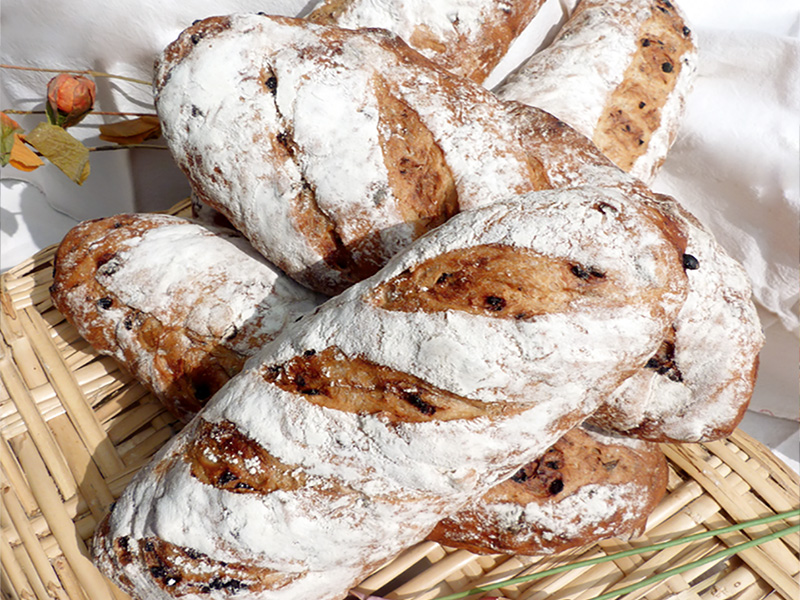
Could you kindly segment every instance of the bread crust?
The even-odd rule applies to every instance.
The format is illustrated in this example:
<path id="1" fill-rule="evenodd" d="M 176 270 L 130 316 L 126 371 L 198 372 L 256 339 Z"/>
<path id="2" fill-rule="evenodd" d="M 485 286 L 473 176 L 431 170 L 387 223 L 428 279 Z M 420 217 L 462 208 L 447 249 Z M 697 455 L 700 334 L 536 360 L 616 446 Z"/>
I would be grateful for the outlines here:
<path id="1" fill-rule="evenodd" d="M 555 553 L 610 537 L 634 537 L 643 531 L 649 515 L 665 495 L 668 475 L 666 460 L 657 444 L 628 438 L 614 437 L 589 428 L 577 427 L 567 433 L 538 459 L 524 466 L 509 479 L 493 487 L 477 501 L 439 522 L 428 538 L 447 546 L 461 548 L 480 554 L 504 553 L 530 555 Z"/>
<path id="2" fill-rule="evenodd" d="M 516 194 L 551 187 L 536 158 L 525 152 L 504 115 L 501 103 L 487 90 L 448 73 L 408 47 L 400 38 L 382 30 L 353 31 L 311 24 L 303 20 L 251 15 L 207 19 L 192 26 L 166 49 L 157 67 L 156 104 L 167 140 L 179 166 L 185 171 L 199 200 L 222 212 L 264 255 L 298 282 L 331 295 L 374 272 L 400 249 L 456 212 Z M 210 85 L 233 90 L 224 96 L 196 93 Z M 224 136 L 208 135 L 213 130 L 225 130 Z"/>
<path id="3" fill-rule="evenodd" d="M 241 368 L 246 358 L 281 331 L 287 323 L 314 309 L 323 298 L 295 283 L 259 256 L 241 235 L 232 230 L 202 225 L 171 215 L 126 214 L 84 222 L 68 232 L 56 252 L 51 296 L 55 306 L 98 352 L 115 357 L 121 365 L 149 388 L 177 418 L 187 422 L 222 385 Z"/>
<path id="4" fill-rule="evenodd" d="M 434 3 L 421 0 L 381 0 L 377 2 L 368 0 L 323 0 L 314 7 L 307 17 L 310 22 L 352 29 L 365 28 L 382 28 L 396 33 L 414 49 L 452 73 L 482 83 L 505 55 L 511 44 L 534 18 L 544 0 L 470 0 L 457 3 Z"/>
<path id="5" fill-rule="evenodd" d="M 551 45 L 531 57 L 494 90 L 503 99 L 517 101 L 546 110 L 569 124 L 593 141 L 607 157 L 624 170 L 646 182 L 653 180 L 676 136 L 697 69 L 697 49 L 694 36 L 681 10 L 672 2 L 665 0 L 581 0 Z"/>

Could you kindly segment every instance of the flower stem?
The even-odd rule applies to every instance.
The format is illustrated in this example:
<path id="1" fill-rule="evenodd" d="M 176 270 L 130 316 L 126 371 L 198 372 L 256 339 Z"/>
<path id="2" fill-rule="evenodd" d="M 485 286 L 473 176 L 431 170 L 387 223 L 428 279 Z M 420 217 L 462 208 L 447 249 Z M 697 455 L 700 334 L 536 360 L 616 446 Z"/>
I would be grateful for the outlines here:
<path id="1" fill-rule="evenodd" d="M 15 65 L 0 64 L 0 68 L 40 72 L 65 73 L 85 75 L 89 75 L 95 77 L 105 77 L 118 79 L 150 87 L 152 82 L 142 80 L 125 76 L 117 75 L 91 70 L 50 69 L 45 68 L 17 66 Z"/>
<path id="2" fill-rule="evenodd" d="M 157 115 L 153 113 L 124 112 L 112 111 L 91 111 L 86 114 L 101 115 L 119 116 L 150 117 L 157 117 Z M 28 111 L 12 109 L 0 111 L 6 114 L 29 115 L 42 115 L 47 113 L 43 110 Z"/>
<path id="3" fill-rule="evenodd" d="M 598 564 L 692 542 L 751 527 L 800 516 L 800 509 L 794 510 L 711 530 L 680 538 L 616 553 L 605 556 L 564 565 L 528 575 L 514 578 L 436 598 L 436 600 L 454 600 L 512 585 L 517 585 L 566 571 Z M 687 570 L 737 553 L 757 545 L 800 531 L 800 525 L 795 525 L 761 537 L 755 538 L 694 562 L 664 572 L 625 588 L 599 596 L 594 600 L 606 600 Z"/>
<path id="4" fill-rule="evenodd" d="M 87 147 L 90 152 L 119 150 L 121 149 L 138 148 L 164 150 L 168 150 L 168 147 L 164 145 L 133 144 L 132 144 L 122 144 L 118 145 Z"/>

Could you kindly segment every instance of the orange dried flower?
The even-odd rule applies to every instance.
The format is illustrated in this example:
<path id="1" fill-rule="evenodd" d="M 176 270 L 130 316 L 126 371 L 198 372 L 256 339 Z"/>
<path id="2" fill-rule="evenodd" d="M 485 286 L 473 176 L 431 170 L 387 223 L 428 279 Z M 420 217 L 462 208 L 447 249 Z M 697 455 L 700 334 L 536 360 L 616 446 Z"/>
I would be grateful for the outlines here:
<path id="1" fill-rule="evenodd" d="M 84 117 L 93 107 L 96 94 L 96 87 L 93 81 L 85 77 L 61 73 L 49 81 L 47 88 L 47 112 L 49 121 L 53 124 L 66 128 L 74 125 L 81 121 Z"/>

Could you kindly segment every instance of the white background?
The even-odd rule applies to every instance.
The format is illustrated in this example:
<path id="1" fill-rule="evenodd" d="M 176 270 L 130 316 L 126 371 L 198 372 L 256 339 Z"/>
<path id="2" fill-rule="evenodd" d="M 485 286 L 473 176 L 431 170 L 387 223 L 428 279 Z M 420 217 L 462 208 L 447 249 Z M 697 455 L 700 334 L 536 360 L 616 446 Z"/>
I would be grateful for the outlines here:
<path id="1" fill-rule="evenodd" d="M 680 3 L 701 46 L 699 72 L 679 137 L 652 189 L 675 196 L 712 229 L 719 240 L 749 271 L 767 337 L 756 392 L 743 428 L 766 443 L 797 470 L 800 452 L 798 387 L 800 347 L 798 321 L 800 228 L 800 7 L 795 0 L 684 0 Z M 5 0 L 2 5 L 0 48 L 3 63 L 44 68 L 90 69 L 150 80 L 153 61 L 159 51 L 195 19 L 238 11 L 294 15 L 304 11 L 307 0 L 191 0 L 179 3 L 150 0 Z M 80 220 L 122 212 L 165 209 L 188 195 L 188 186 L 165 150 L 138 150 L 92 153 L 92 174 L 82 187 L 72 184 L 52 164 L 29 174 L 4 167 L 0 184 L 0 267 L 3 271 L 58 240 Z M 576 0 L 549 1 L 487 83 L 490 88 L 510 69 L 549 41 Z M 46 83 L 53 74 L 3 70 L 0 105 L 4 109 L 42 110 Z M 98 79 L 98 110 L 152 112 L 152 95 L 149 87 L 110 79 Z M 90 145 L 105 145 L 97 139 L 97 124 L 116 118 L 92 116 L 71 131 Z M 25 128 L 32 128 L 43 116 L 16 118 Z"/>

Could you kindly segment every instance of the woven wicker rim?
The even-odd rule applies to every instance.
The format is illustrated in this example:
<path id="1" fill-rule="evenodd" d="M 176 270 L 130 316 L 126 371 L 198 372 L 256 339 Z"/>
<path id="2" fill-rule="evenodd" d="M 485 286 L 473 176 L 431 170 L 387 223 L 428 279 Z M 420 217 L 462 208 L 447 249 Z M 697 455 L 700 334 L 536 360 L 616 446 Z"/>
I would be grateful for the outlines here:
<path id="1" fill-rule="evenodd" d="M 0 590 L 7 599 L 120 600 L 128 598 L 101 575 L 89 561 L 87 550 L 95 525 L 138 470 L 180 427 L 151 395 L 109 358 L 98 356 L 52 306 L 49 295 L 54 246 L 40 252 L 0 277 L 0 466 L 2 470 L 0 516 Z M 410 548 L 361 583 L 357 592 L 401 600 L 426 600 L 578 560 L 599 556 L 800 508 L 800 478 L 756 440 L 737 430 L 729 439 L 706 444 L 662 445 L 671 467 L 668 494 L 650 518 L 644 536 L 633 540 L 610 540 L 549 557 L 479 556 L 426 541 Z M 769 596 L 789 600 L 800 599 L 800 534 L 794 533 L 728 558 L 690 570 L 624 596 L 625 600 L 674 598 L 755 600 Z M 670 568 L 800 522 L 795 517 L 686 545 L 624 558 L 547 577 L 529 583 L 502 588 L 494 594 L 517 600 L 561 599 L 588 600 Z M 186 217 L 190 209 L 186 200 L 168 212 Z"/>

